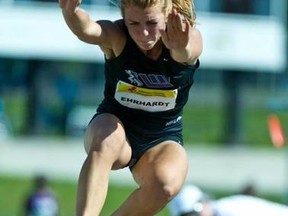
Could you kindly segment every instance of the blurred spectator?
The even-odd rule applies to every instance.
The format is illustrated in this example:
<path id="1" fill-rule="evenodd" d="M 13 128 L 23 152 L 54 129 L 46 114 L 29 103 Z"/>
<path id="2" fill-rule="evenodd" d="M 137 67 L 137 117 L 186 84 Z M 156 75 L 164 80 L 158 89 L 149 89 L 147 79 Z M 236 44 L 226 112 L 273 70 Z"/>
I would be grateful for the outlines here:
<path id="1" fill-rule="evenodd" d="M 254 184 L 252 183 L 248 183 L 248 184 L 244 186 L 244 187 L 240 192 L 240 194 L 249 195 L 256 196 L 256 189 Z"/>
<path id="2" fill-rule="evenodd" d="M 46 177 L 44 176 L 36 176 L 34 180 L 34 187 L 32 191 L 29 195 L 30 196 L 26 197 L 24 209 L 25 213 L 23 214 L 26 216 L 58 216 L 59 214 L 59 205 L 57 200 L 53 192 L 49 186 L 48 185 L 48 181 Z"/>
<path id="3" fill-rule="evenodd" d="M 193 185 L 185 185 L 176 197 L 169 203 L 168 207 L 170 211 L 172 216 L 288 216 L 288 206 L 269 201 L 255 196 L 247 195 L 233 195 L 221 198 L 217 200 L 213 200 L 208 197 L 201 189 Z"/>

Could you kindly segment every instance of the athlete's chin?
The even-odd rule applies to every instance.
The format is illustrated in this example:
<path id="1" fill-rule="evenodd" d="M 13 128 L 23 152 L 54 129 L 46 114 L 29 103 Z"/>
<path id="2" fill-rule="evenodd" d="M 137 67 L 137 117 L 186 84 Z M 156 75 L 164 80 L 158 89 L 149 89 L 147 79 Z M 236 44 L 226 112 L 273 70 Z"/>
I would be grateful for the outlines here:
<path id="1" fill-rule="evenodd" d="M 141 43 L 138 43 L 139 48 L 146 51 L 149 50 L 150 50 L 155 46 L 155 42 L 153 41 L 149 42 Z"/>

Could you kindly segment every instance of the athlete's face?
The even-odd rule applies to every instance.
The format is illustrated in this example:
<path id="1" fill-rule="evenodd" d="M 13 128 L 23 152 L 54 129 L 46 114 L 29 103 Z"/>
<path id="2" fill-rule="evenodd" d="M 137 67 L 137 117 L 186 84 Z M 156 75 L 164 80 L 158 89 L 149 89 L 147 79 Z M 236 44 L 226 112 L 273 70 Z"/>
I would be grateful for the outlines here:
<path id="1" fill-rule="evenodd" d="M 160 40 L 160 34 L 159 30 L 165 29 L 165 16 L 162 11 L 160 6 L 153 6 L 143 9 L 136 6 L 130 6 L 125 9 L 124 14 L 125 23 L 128 29 L 130 35 L 140 49 L 145 50 L 149 50 L 153 48 L 155 44 Z"/>

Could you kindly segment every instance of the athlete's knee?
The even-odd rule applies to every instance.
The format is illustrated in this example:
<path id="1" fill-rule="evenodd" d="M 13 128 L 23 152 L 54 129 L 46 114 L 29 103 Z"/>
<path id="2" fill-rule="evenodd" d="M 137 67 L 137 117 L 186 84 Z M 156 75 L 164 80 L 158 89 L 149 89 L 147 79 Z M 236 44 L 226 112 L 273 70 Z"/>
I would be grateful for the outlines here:
<path id="1" fill-rule="evenodd" d="M 183 184 L 181 180 L 181 182 L 174 181 L 174 182 L 169 181 L 171 182 L 166 181 L 168 182 L 166 182 L 162 185 L 161 190 L 163 192 L 161 192 L 164 199 L 164 200 L 168 202 L 169 201 L 174 197 L 177 195 L 181 188 Z"/>
<path id="2" fill-rule="evenodd" d="M 170 167 L 165 166 L 160 169 L 160 175 L 158 176 L 160 184 L 162 185 L 163 194 L 165 194 L 167 200 L 169 200 L 169 201 L 178 194 L 184 183 L 185 182 L 188 171 L 188 164 L 186 163 L 181 163 L 174 166 L 168 166 Z M 159 170 L 157 170 L 158 172 L 159 174 Z M 184 162 L 184 157 L 183 160 Z M 165 169 L 164 171 L 162 170 Z"/>
<path id="3" fill-rule="evenodd" d="M 180 190 L 183 184 L 184 180 L 182 179 L 175 179 L 174 176 L 168 177 L 170 176 L 166 175 L 165 179 L 155 180 L 152 187 L 155 192 L 157 193 L 156 196 L 162 200 L 165 203 L 169 202 L 172 198 L 176 196 Z"/>

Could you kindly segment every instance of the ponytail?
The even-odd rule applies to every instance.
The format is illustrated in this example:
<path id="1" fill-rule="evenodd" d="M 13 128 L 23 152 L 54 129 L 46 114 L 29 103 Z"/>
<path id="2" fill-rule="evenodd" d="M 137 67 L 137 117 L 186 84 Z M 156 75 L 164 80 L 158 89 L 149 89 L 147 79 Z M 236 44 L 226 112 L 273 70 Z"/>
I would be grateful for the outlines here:
<path id="1" fill-rule="evenodd" d="M 173 8 L 177 10 L 177 12 L 178 12 L 184 16 L 184 18 L 188 20 L 191 24 L 193 27 L 196 23 L 196 15 L 195 8 L 193 0 L 172 0 L 173 6 Z"/>

